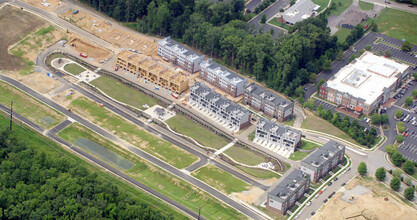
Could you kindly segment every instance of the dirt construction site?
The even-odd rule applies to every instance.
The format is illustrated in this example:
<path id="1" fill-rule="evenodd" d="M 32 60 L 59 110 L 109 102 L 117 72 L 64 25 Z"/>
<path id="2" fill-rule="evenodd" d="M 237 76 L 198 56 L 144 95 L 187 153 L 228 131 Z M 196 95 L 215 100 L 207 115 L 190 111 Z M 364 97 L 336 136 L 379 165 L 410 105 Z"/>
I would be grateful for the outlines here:
<path id="1" fill-rule="evenodd" d="M 114 27 L 112 23 L 91 15 L 81 9 L 77 14 L 73 14 L 73 10 L 69 10 L 59 16 L 66 20 L 95 35 L 121 48 L 128 48 L 142 53 L 148 55 L 156 56 L 157 50 L 157 39 L 142 35 L 129 33 L 119 28 Z"/>
<path id="2" fill-rule="evenodd" d="M 71 46 L 72 46 L 73 49 L 79 53 L 83 53 L 88 55 L 88 57 L 96 59 L 97 62 L 101 61 L 106 58 L 111 54 L 110 52 L 106 50 L 88 43 L 78 38 L 74 38 L 67 44 Z"/>
<path id="3" fill-rule="evenodd" d="M 343 220 L 348 219 L 356 220 L 375 219 L 387 220 L 398 219 L 402 219 L 406 220 L 417 219 L 417 210 L 406 204 L 397 197 L 399 196 L 392 195 L 389 189 L 381 183 L 377 183 L 374 181 L 358 177 L 356 177 L 338 192 L 323 206 L 319 210 L 310 220 L 333 219 L 339 219 Z"/>

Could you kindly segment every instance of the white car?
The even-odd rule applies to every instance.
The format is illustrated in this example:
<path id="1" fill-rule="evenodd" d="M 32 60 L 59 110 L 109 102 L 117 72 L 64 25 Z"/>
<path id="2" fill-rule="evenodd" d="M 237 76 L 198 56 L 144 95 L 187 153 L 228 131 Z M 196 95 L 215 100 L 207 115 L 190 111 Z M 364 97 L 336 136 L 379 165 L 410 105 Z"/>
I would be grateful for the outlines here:
<path id="1" fill-rule="evenodd" d="M 312 202 L 310 201 L 305 205 L 310 206 Z"/>

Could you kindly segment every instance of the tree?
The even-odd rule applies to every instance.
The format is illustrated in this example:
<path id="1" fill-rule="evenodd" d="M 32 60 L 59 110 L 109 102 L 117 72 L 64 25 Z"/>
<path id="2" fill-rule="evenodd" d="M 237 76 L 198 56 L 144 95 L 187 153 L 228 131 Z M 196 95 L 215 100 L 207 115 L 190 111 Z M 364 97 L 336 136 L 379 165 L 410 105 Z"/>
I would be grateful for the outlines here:
<path id="1" fill-rule="evenodd" d="M 378 181 L 383 181 L 385 179 L 386 175 L 386 171 L 384 167 L 381 167 L 377 169 L 375 175 L 376 179 L 380 180 Z"/>
<path id="2" fill-rule="evenodd" d="M 395 118 L 400 119 L 403 115 L 403 111 L 401 110 L 396 110 L 395 113 Z M 416 89 L 415 91 L 417 91 Z"/>
<path id="3" fill-rule="evenodd" d="M 410 52 L 412 48 L 409 42 L 410 41 L 405 41 L 401 46 L 401 50 L 405 51 Z"/>
<path id="4" fill-rule="evenodd" d="M 371 122 L 376 125 L 382 124 L 381 123 L 381 116 L 378 114 L 374 114 L 371 118 Z"/>
<path id="5" fill-rule="evenodd" d="M 261 19 L 260 23 L 263 24 L 267 23 L 266 22 L 266 16 L 264 13 L 261 18 Z"/>
<path id="6" fill-rule="evenodd" d="M 349 58 L 348 61 L 349 63 L 353 61 L 353 60 L 357 58 L 356 57 L 353 53 Z"/>
<path id="7" fill-rule="evenodd" d="M 311 97 L 310 99 L 309 99 L 304 103 L 304 107 L 309 109 L 312 110 L 313 110 L 315 106 L 314 101 Z"/>
<path id="8" fill-rule="evenodd" d="M 366 45 L 365 48 L 365 50 L 370 51 L 372 50 L 372 45 Z"/>
<path id="9" fill-rule="evenodd" d="M 404 192 L 404 195 L 407 200 L 413 200 L 415 195 L 414 194 L 414 187 L 410 186 L 406 188 Z"/>
<path id="10" fill-rule="evenodd" d="M 391 180 L 390 185 L 391 189 L 395 190 L 395 191 L 399 190 L 401 183 L 401 182 L 400 178 L 396 177 L 395 177 Z"/>
<path id="11" fill-rule="evenodd" d="M 392 144 L 389 144 L 391 145 L 387 145 L 385 148 L 385 150 L 388 154 L 392 155 L 396 152 L 398 152 L 398 150 L 396 146 Z"/>
<path id="12" fill-rule="evenodd" d="M 304 96 L 305 92 L 303 87 L 301 85 L 295 90 L 295 94 L 298 98 L 300 96 Z"/>
<path id="13" fill-rule="evenodd" d="M 414 80 L 417 80 L 417 72 L 413 74 L 414 78 Z"/>
<path id="14" fill-rule="evenodd" d="M 280 10 L 281 13 L 285 11 L 282 7 Z"/>
<path id="15" fill-rule="evenodd" d="M 407 98 L 406 96 L 405 102 L 404 100 L 405 105 L 409 107 L 410 106 L 412 106 L 413 102 L 413 98 L 409 96 Z"/>
<path id="16" fill-rule="evenodd" d="M 385 58 L 386 57 L 390 57 L 391 53 L 390 50 L 387 49 L 384 53 Z"/>
<path id="17" fill-rule="evenodd" d="M 397 177 L 401 179 L 402 175 L 402 171 L 399 169 L 394 169 L 396 170 L 392 171 L 392 175 L 395 177 Z"/>
<path id="18" fill-rule="evenodd" d="M 397 135 L 396 137 L 396 141 L 399 143 L 402 143 L 404 140 L 404 136 L 400 134 L 401 135 Z"/>
<path id="19" fill-rule="evenodd" d="M 323 71 L 328 72 L 330 72 L 332 67 L 332 63 L 330 59 L 329 59 L 325 60 L 325 61 L 322 66 Z"/>
<path id="20" fill-rule="evenodd" d="M 394 165 L 398 167 L 400 167 L 403 162 L 403 157 L 401 153 L 397 151 L 398 152 L 395 152 L 392 156 L 392 158 L 391 158 Z"/>
<path id="21" fill-rule="evenodd" d="M 344 57 L 344 54 L 342 50 L 339 50 L 336 56 L 336 60 L 338 61 L 342 61 Z"/>
<path id="22" fill-rule="evenodd" d="M 412 161 L 408 160 L 407 159 L 403 165 L 403 168 L 404 172 L 410 175 L 414 174 L 414 163 Z"/>
<path id="23" fill-rule="evenodd" d="M 366 175 L 367 171 L 367 167 L 365 163 L 363 162 L 361 162 L 358 166 L 358 173 L 363 176 Z"/>
<path id="24" fill-rule="evenodd" d="M 325 83 L 324 79 L 320 79 L 316 86 L 316 90 L 319 91 L 321 86 Z"/>
<path id="25" fill-rule="evenodd" d="M 413 97 L 416 98 L 417 98 L 417 90 L 413 90 L 412 93 Z"/>
<path id="26" fill-rule="evenodd" d="M 373 24 L 372 29 L 373 32 L 378 32 L 378 28 L 377 24 Z"/>
<path id="27" fill-rule="evenodd" d="M 388 124 L 389 120 L 389 119 L 388 115 L 384 113 L 383 115 L 382 113 L 380 120 L 381 118 L 381 124 Z"/>
<path id="28" fill-rule="evenodd" d="M 302 95 L 298 97 L 298 102 L 301 104 L 305 103 L 304 102 L 304 97 Z"/>

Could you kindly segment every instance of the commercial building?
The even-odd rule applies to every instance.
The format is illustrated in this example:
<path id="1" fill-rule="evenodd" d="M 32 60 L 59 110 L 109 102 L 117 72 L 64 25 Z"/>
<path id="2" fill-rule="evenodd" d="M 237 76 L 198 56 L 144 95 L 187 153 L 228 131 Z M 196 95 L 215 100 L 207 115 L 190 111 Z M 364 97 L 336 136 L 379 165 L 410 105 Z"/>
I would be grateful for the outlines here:
<path id="1" fill-rule="evenodd" d="M 180 93 L 189 88 L 189 77 L 185 74 L 180 71 L 176 71 L 170 68 L 163 65 L 150 57 L 141 54 L 126 50 L 125 50 L 118 54 L 117 53 L 117 58 L 116 65 L 120 70 L 124 70 L 134 74 L 147 80 L 171 91 L 176 93 Z"/>
<path id="2" fill-rule="evenodd" d="M 291 153 L 294 153 L 296 148 L 301 144 L 301 138 L 302 134 L 300 130 L 293 129 L 287 126 L 278 124 L 262 118 L 260 118 L 257 124 L 254 141 L 259 142 L 263 142 L 264 144 L 271 145 L 272 148 L 284 148 L 282 149 Z"/>
<path id="3" fill-rule="evenodd" d="M 200 64 L 201 69 L 200 73 L 200 77 L 207 82 L 212 85 L 220 89 L 233 97 L 237 97 L 243 93 L 247 83 L 247 79 L 242 77 L 237 74 L 218 64 L 210 59 L 210 60 L 205 61 Z"/>
<path id="4" fill-rule="evenodd" d="M 377 56 L 370 52 L 366 52 L 343 68 L 324 84 L 320 87 L 319 96 L 322 98 L 353 111 L 357 114 L 363 114 L 368 115 L 381 104 L 385 103 L 391 96 L 399 85 L 401 80 L 407 73 L 408 66 L 381 56 Z"/>
<path id="5" fill-rule="evenodd" d="M 234 131 L 238 131 L 243 128 L 250 124 L 250 117 L 251 113 L 246 109 L 215 92 L 208 87 L 204 83 L 197 82 L 190 87 L 190 97 L 189 102 L 193 105 L 198 109 L 205 112 L 210 116 L 214 118 L 217 122 L 230 129 Z"/>
<path id="6" fill-rule="evenodd" d="M 294 5 L 289 8 L 279 17 L 277 19 L 279 22 L 290 25 L 294 25 L 296 23 L 304 20 L 312 16 L 315 16 L 320 6 L 315 4 L 310 0 L 298 0 Z"/>
<path id="7" fill-rule="evenodd" d="M 307 175 L 299 170 L 295 169 L 286 177 L 282 179 L 282 181 L 274 188 L 269 192 L 267 197 L 266 208 L 280 214 L 284 215 L 287 211 L 287 210 L 291 209 L 298 200 L 303 197 L 305 193 L 309 192 L 309 183 L 310 183 L 308 175 Z"/>
<path id="8" fill-rule="evenodd" d="M 368 17 L 368 16 L 366 13 L 354 10 L 349 10 L 342 19 L 341 23 L 340 21 L 340 26 L 344 28 L 351 29 L 352 29 L 358 24 L 365 21 Z"/>
<path id="9" fill-rule="evenodd" d="M 329 141 L 324 145 L 302 161 L 301 164 L 301 171 L 309 175 L 311 181 L 315 183 L 322 177 L 327 175 L 327 173 L 343 161 L 345 150 L 345 146 L 341 145 L 334 141 Z"/>
<path id="10" fill-rule="evenodd" d="M 170 62 L 191 73 L 194 73 L 200 70 L 200 64 L 203 60 L 204 56 L 200 55 L 183 45 L 173 40 L 169 37 L 167 37 L 158 41 L 158 47 L 157 54 L 165 59 Z"/>
<path id="11" fill-rule="evenodd" d="M 280 122 L 283 122 L 291 118 L 293 114 L 294 104 L 278 95 L 254 83 L 252 83 L 245 88 L 244 92 L 243 103 L 250 106 L 255 109 L 263 112 L 268 116 L 276 119 Z"/>

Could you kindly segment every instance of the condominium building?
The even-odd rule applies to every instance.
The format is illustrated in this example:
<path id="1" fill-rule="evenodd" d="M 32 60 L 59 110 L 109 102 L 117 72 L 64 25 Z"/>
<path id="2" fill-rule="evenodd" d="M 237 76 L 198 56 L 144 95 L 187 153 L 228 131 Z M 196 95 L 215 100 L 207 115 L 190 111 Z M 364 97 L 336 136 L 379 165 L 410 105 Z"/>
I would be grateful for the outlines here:
<path id="1" fill-rule="evenodd" d="M 169 37 L 167 37 L 158 41 L 158 49 L 157 54 L 162 57 L 168 61 L 173 63 L 186 71 L 191 72 L 189 73 L 194 73 L 200 70 L 200 64 L 203 60 L 204 56 L 200 55 L 183 45 L 173 40 Z"/>
<path id="2" fill-rule="evenodd" d="M 255 109 L 263 112 L 268 116 L 276 119 L 280 122 L 283 122 L 291 118 L 293 114 L 294 104 L 278 95 L 254 83 L 252 83 L 245 88 L 244 92 L 243 103 L 250 106 Z"/>
<path id="3" fill-rule="evenodd" d="M 351 63 L 344 67 L 324 84 L 320 87 L 319 94 L 320 97 L 343 107 L 345 107 L 351 110 L 357 114 L 363 114 L 368 115 L 374 111 L 379 105 L 384 103 L 391 97 L 395 90 L 399 85 L 401 80 L 407 75 L 407 70 L 409 66 L 381 56 L 378 56 L 370 52 L 365 52 Z"/>
<path id="4" fill-rule="evenodd" d="M 208 87 L 204 83 L 197 82 L 190 87 L 190 96 L 189 103 L 195 105 L 197 109 L 199 109 L 205 112 L 210 116 L 215 118 L 218 122 L 227 127 L 235 131 L 237 131 L 249 125 L 250 123 L 250 117 L 251 113 L 246 109 L 215 92 Z"/>
<path id="5" fill-rule="evenodd" d="M 342 145 L 334 141 L 329 141 L 324 145 L 302 161 L 301 164 L 301 171 L 302 171 L 310 176 L 310 181 L 315 183 L 322 177 L 327 175 L 330 170 L 331 170 L 343 161 L 345 150 L 345 146 Z"/>
<path id="6" fill-rule="evenodd" d="M 287 126 L 275 123 L 263 118 L 260 118 L 257 124 L 254 141 L 268 145 L 273 148 L 282 148 L 287 151 L 294 154 L 296 147 L 300 146 L 302 133 L 299 130 L 293 129 Z"/>
<path id="7" fill-rule="evenodd" d="M 170 68 L 165 66 L 149 57 L 141 54 L 126 50 L 125 50 L 118 54 L 117 53 L 117 58 L 116 65 L 120 70 L 124 70 L 134 74 L 147 80 L 171 91 L 176 93 L 180 93 L 189 88 L 189 78 L 185 74 L 180 71 L 176 71 Z"/>
<path id="8" fill-rule="evenodd" d="M 234 97 L 236 97 L 242 94 L 247 83 L 247 79 L 242 77 L 237 74 L 218 64 L 210 59 L 210 60 L 205 61 L 200 64 L 201 69 L 200 76 L 202 79 Z"/>
<path id="9" fill-rule="evenodd" d="M 287 210 L 291 209 L 298 200 L 303 197 L 305 193 L 309 192 L 309 183 L 310 183 L 308 175 L 307 175 L 299 170 L 295 169 L 286 177 L 282 179 L 282 181 L 274 188 L 269 192 L 267 197 L 266 208 L 280 214 L 284 215 L 287 211 Z"/>

